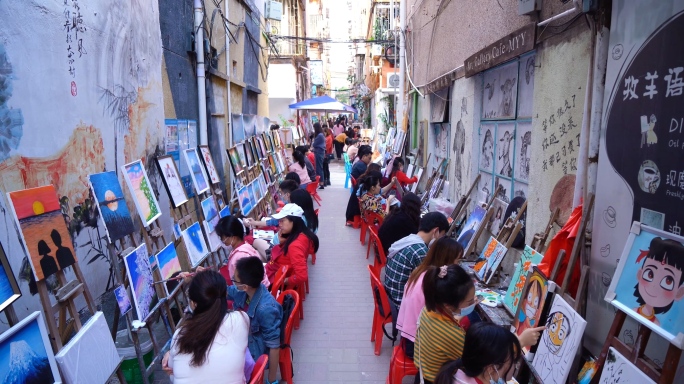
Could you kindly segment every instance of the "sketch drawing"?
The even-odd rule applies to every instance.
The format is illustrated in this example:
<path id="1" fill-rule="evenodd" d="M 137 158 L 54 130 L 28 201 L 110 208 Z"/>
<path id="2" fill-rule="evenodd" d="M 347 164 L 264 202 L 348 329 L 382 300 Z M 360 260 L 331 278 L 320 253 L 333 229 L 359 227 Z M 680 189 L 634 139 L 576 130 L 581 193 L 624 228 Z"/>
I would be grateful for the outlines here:
<path id="1" fill-rule="evenodd" d="M 513 177 L 512 160 L 512 154 L 511 147 L 514 140 L 514 132 L 515 127 L 514 124 L 499 124 L 497 128 L 497 165 L 498 173 L 506 177 Z"/>
<path id="2" fill-rule="evenodd" d="M 516 166 L 517 170 L 515 174 L 515 178 L 525 181 L 529 181 L 529 174 L 530 168 L 532 135 L 531 128 L 532 128 L 531 123 L 518 123 L 516 132 L 517 138 L 515 145 L 516 149 L 517 162 Z"/>
<path id="3" fill-rule="evenodd" d="M 118 177 L 114 171 L 88 175 L 93 195 L 97 201 L 97 208 L 104 223 L 107 234 L 108 234 L 109 242 L 113 242 L 131 233 L 135 230 L 132 218 L 125 200 L 123 191 L 119 183 Z"/>
<path id="4" fill-rule="evenodd" d="M 599 384 L 655 384 L 655 382 L 616 350 L 612 347 L 610 347 L 604 365 Z"/>
<path id="5" fill-rule="evenodd" d="M 655 194 L 660 184 L 661 178 L 659 169 L 655 162 L 651 160 L 644 160 L 641 165 L 639 170 L 637 179 L 639 187 L 642 191 L 647 192 L 651 194 Z"/>
<path id="6" fill-rule="evenodd" d="M 216 184 L 220 182 L 220 178 L 219 177 L 210 152 L 209 147 L 205 145 L 200 145 L 198 148 L 200 152 L 201 157 L 200 157 L 210 180 L 212 184 Z"/>
<path id="7" fill-rule="evenodd" d="M 147 246 L 144 243 L 123 258 L 124 260 L 131 290 L 139 321 L 144 321 L 158 302 L 158 299 L 154 285 Z"/>
<path id="8" fill-rule="evenodd" d="M 8 193 L 8 199 L 11 203 L 14 211 L 17 224 L 21 231 L 22 238 L 25 248 L 28 252 L 35 279 L 39 281 L 75 263 L 76 259 L 71 237 L 65 223 L 55 188 L 51 185 Z"/>
<path id="9" fill-rule="evenodd" d="M 509 204 L 511 201 L 510 197 L 510 193 L 512 185 L 511 186 L 511 181 L 500 177 L 496 177 L 495 182 L 495 186 L 494 190 L 496 191 L 499 185 L 501 186 L 497 193 L 496 197 L 504 202 L 504 203 Z M 505 218 L 504 221 L 505 223 Z"/>
<path id="10" fill-rule="evenodd" d="M 533 92 L 534 88 L 534 78 L 536 54 L 533 54 L 520 59 L 519 72 L 518 78 L 520 79 L 519 83 L 519 87 L 517 100 L 518 106 L 517 114 L 518 118 L 531 118 L 533 111 L 533 104 L 534 96 Z"/>
<path id="11" fill-rule="evenodd" d="M 199 265 L 209 253 L 209 250 L 206 244 L 205 239 L 200 226 L 198 222 L 196 222 L 182 232 L 183 239 L 192 267 L 195 267 Z"/>
<path id="12" fill-rule="evenodd" d="M 481 169 L 491 172 L 493 171 L 494 161 L 493 151 L 494 147 L 494 141 L 492 132 L 493 126 L 491 125 L 483 125 L 481 128 L 481 133 L 480 138 L 481 142 L 480 148 L 481 148 L 479 164 Z M 482 134 L 483 130 L 485 134 Z"/>
<path id="13" fill-rule="evenodd" d="M 200 159 L 196 148 L 190 148 L 183 151 L 184 158 L 188 166 L 195 190 L 197 194 L 201 194 L 209 190 L 209 183 L 204 169 L 200 163 Z"/>
<path id="14" fill-rule="evenodd" d="M 484 119 L 506 119 L 515 118 L 516 112 L 518 88 L 518 62 L 512 62 L 490 70 L 484 73 L 484 84 L 483 107 L 482 111 Z"/>
<path id="15" fill-rule="evenodd" d="M 453 143 L 452 150 L 454 154 L 451 158 L 453 161 L 453 165 L 455 172 L 455 179 L 458 184 L 460 184 L 462 180 L 462 172 L 463 162 L 462 157 L 464 153 L 466 140 L 465 135 L 465 128 L 461 119 L 456 124 L 456 130 L 454 133 L 454 138 Z M 463 98 L 463 102 L 465 103 L 467 99 Z"/>
<path id="16" fill-rule="evenodd" d="M 157 163 L 162 179 L 171 201 L 174 207 L 178 207 L 188 201 L 188 199 L 179 173 L 174 160 L 172 156 L 163 156 L 157 157 Z"/>
<path id="17" fill-rule="evenodd" d="M 434 146 L 435 150 L 432 158 L 444 159 L 448 157 L 448 144 L 449 132 L 450 124 L 446 123 L 438 123 L 433 125 L 434 127 L 434 133 L 435 141 Z"/>
<path id="18" fill-rule="evenodd" d="M 526 245 L 519 261 L 516 266 L 512 276 L 511 282 L 503 301 L 507 309 L 513 314 L 516 309 L 520 301 L 524 287 L 526 283 L 527 275 L 531 272 L 533 267 L 541 262 L 543 255 L 530 247 Z"/>
<path id="19" fill-rule="evenodd" d="M 540 376 L 545 384 L 564 384 L 578 349 L 580 347 L 583 333 L 587 322 L 559 295 L 555 295 L 546 323 L 546 328 L 543 332 L 532 365 Z"/>
<path id="20" fill-rule="evenodd" d="M 137 211 L 144 226 L 148 226 L 158 218 L 162 213 L 142 163 L 140 160 L 138 160 L 122 166 L 122 170 L 126 183 L 133 198 Z"/>

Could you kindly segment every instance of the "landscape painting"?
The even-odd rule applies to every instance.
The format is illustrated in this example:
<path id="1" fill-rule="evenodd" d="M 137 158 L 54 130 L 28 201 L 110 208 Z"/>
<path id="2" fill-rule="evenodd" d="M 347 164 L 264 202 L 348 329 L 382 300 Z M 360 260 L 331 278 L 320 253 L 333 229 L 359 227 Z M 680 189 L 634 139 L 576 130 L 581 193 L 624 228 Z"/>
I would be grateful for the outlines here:
<path id="1" fill-rule="evenodd" d="M 200 152 L 200 157 L 203 164 L 210 180 L 212 184 L 216 184 L 220 182 L 220 179 L 212 158 L 208 145 L 200 145 L 198 148 Z"/>
<path id="2" fill-rule="evenodd" d="M 209 225 L 210 225 L 207 221 L 203 221 L 204 229 L 206 234 L 207 234 L 209 250 L 212 252 L 216 251 L 222 243 L 220 237 L 215 230 L 213 231 L 210 230 Z"/>
<path id="3" fill-rule="evenodd" d="M 166 280 L 174 277 L 181 272 L 181 266 L 177 256 L 176 250 L 172 241 L 165 247 L 157 253 L 156 258 L 162 280 Z M 168 281 L 163 284 L 167 297 L 179 283 L 176 281 Z"/>
<path id="4" fill-rule="evenodd" d="M 204 259 L 208 255 L 209 251 L 207 246 L 200 226 L 198 222 L 196 222 L 182 232 L 184 241 L 192 267 L 197 267 Z"/>
<path id="5" fill-rule="evenodd" d="M 523 289 L 524 289 L 528 273 L 531 273 L 533 267 L 541 262 L 543 255 L 532 248 L 526 245 L 522 254 L 520 261 L 518 262 L 513 274 L 511 282 L 503 301 L 505 306 L 509 311 L 510 313 L 514 313 L 520 301 Z"/>
<path id="6" fill-rule="evenodd" d="M 203 193 L 209 190 L 209 185 L 207 177 L 203 168 L 200 163 L 199 155 L 196 148 L 191 148 L 183 151 L 184 156 L 187 164 L 190 170 L 190 173 L 196 193 L 199 194 Z"/>
<path id="7" fill-rule="evenodd" d="M 479 279 L 488 284 L 489 282 L 496 271 L 507 251 L 507 248 L 492 236 L 485 246 L 474 268 Z"/>
<path id="8" fill-rule="evenodd" d="M 44 323 L 43 314 L 37 310 L 0 335 L 0 377 L 2 383 L 61 383 L 61 379 Z"/>
<path id="9" fill-rule="evenodd" d="M 110 243 L 120 239 L 131 233 L 135 230 L 133 221 L 124 198 L 124 194 L 119 183 L 118 177 L 114 171 L 100 173 L 88 175 L 93 195 L 97 201 L 97 207 L 105 227 Z"/>
<path id="10" fill-rule="evenodd" d="M 470 215 L 467 220 L 462 229 L 457 241 L 466 250 L 472 238 L 478 230 L 480 225 L 486 214 L 486 210 L 478 205 Z"/>
<path id="11" fill-rule="evenodd" d="M 152 310 L 158 302 L 157 294 L 154 285 L 154 281 L 151 269 L 147 247 L 144 243 L 124 257 L 124 263 L 126 267 L 127 274 L 139 322 L 144 322 Z"/>
<path id="12" fill-rule="evenodd" d="M 126 315 L 132 308 L 127 289 L 123 285 L 119 285 L 114 291 L 118 306 L 120 310 L 120 313 L 122 317 Z"/>
<path id="13" fill-rule="evenodd" d="M 141 161 L 137 160 L 121 167 L 126 183 L 133 198 L 137 210 L 143 224 L 146 227 L 156 220 L 162 213 L 153 191 L 145 170 Z"/>
<path id="14" fill-rule="evenodd" d="M 0 244 L 0 312 L 9 306 L 21 296 L 21 292 L 18 286 L 2 244 Z"/>
<path id="15" fill-rule="evenodd" d="M 214 196 L 211 196 L 201 202 L 201 205 L 204 217 L 208 224 L 212 232 L 214 231 L 219 219 L 218 212 Z"/>
<path id="16" fill-rule="evenodd" d="M 70 266 L 77 262 L 70 234 L 66 226 L 54 186 L 50 185 L 8 193 L 8 199 L 12 205 L 18 226 L 21 230 L 21 235 L 25 248 L 28 252 L 31 266 L 36 280 L 40 281 L 62 269 Z"/>
<path id="17" fill-rule="evenodd" d="M 189 200 L 186 193 L 178 170 L 173 157 L 169 155 L 170 156 L 159 156 L 156 160 L 163 182 L 168 193 L 173 206 L 177 208 Z"/>
<path id="18" fill-rule="evenodd" d="M 243 172 L 244 168 L 237 148 L 236 147 L 232 147 L 227 150 L 229 160 L 235 176 L 237 176 Z"/>
<path id="19" fill-rule="evenodd" d="M 238 192 L 238 201 L 243 215 L 246 216 L 251 212 L 252 208 L 252 203 L 250 199 L 250 195 L 247 187 L 242 187 Z"/>

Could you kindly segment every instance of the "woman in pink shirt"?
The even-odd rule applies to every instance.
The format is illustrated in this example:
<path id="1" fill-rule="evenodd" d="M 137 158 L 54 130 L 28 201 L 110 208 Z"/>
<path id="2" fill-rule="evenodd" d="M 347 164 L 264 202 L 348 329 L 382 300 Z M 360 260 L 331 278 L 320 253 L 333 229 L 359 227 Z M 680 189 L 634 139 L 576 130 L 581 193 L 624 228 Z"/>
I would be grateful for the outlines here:
<path id="1" fill-rule="evenodd" d="M 444 265 L 454 264 L 458 263 L 463 256 L 463 247 L 453 239 L 448 237 L 442 237 L 436 241 L 431 245 L 425 258 L 421 264 L 412 272 L 405 286 L 403 299 L 398 314 L 396 326 L 401 333 L 401 346 L 407 356 L 413 359 L 414 351 L 414 346 L 417 324 L 421 311 L 425 305 L 425 298 L 423 294 L 422 287 L 423 278 L 426 270 L 431 266 L 440 267 Z"/>
<path id="2" fill-rule="evenodd" d="M 297 173 L 300 178 L 300 186 L 305 185 L 311 182 L 309 175 L 306 168 L 306 163 L 305 156 L 302 152 L 295 150 L 293 154 L 294 163 L 289 166 L 289 171 Z"/>
<path id="3" fill-rule="evenodd" d="M 225 248 L 230 252 L 228 259 L 228 269 L 230 278 L 233 279 L 234 277 L 237 261 L 243 258 L 253 256 L 260 257 L 259 252 L 249 244 L 244 241 L 244 237 L 246 233 L 246 229 L 241 219 L 232 215 L 220 219 L 216 227 L 216 233 L 220 236 Z M 269 288 L 270 282 L 265 274 L 261 284 Z M 230 281 L 227 285 L 231 285 Z"/>

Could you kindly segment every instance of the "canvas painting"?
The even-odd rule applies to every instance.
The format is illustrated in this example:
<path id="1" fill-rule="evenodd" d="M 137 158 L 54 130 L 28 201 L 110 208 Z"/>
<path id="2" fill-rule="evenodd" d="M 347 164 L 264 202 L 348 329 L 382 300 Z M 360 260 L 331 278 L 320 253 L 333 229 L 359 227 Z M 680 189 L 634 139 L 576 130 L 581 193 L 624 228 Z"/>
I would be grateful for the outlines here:
<path id="1" fill-rule="evenodd" d="M 256 134 L 256 120 L 257 116 L 253 115 L 245 114 L 243 114 L 243 121 L 246 139 L 248 139 Z"/>
<path id="2" fill-rule="evenodd" d="M 172 204 L 176 208 L 188 201 L 187 195 L 173 157 L 169 155 L 170 156 L 160 156 L 156 159 L 160 174 L 162 175 L 162 179 Z"/>
<path id="3" fill-rule="evenodd" d="M 293 135 L 293 130 L 291 129 L 282 129 L 282 127 L 279 131 L 282 136 L 282 143 L 286 144 L 287 145 L 293 144 L 294 140 Z"/>
<path id="4" fill-rule="evenodd" d="M 246 216 L 251 212 L 252 208 L 252 202 L 250 199 L 250 195 L 247 187 L 242 187 L 238 192 L 238 199 L 240 207 L 241 210 L 243 215 Z"/>
<path id="5" fill-rule="evenodd" d="M 219 218 L 222 218 L 227 217 L 231 215 L 230 208 L 231 207 L 227 206 L 225 207 L 219 211 Z"/>
<path id="6" fill-rule="evenodd" d="M 267 152 L 272 152 L 274 149 L 271 144 L 271 142 L 269 138 L 269 134 L 268 133 L 264 133 L 262 136 L 264 143 L 265 146 L 267 150 Z"/>
<path id="7" fill-rule="evenodd" d="M 243 116 L 240 114 L 231 114 L 231 128 L 233 143 L 242 142 L 245 138 L 245 131 L 243 121 Z"/>
<path id="8" fill-rule="evenodd" d="M 173 243 L 170 243 L 155 255 L 162 280 L 166 280 L 177 276 L 181 271 L 181 266 Z M 167 297 L 179 283 L 178 281 L 168 281 L 163 284 Z"/>
<path id="9" fill-rule="evenodd" d="M 261 192 L 261 188 L 259 184 L 259 179 L 257 178 L 252 184 L 252 188 L 254 193 L 255 201 L 256 202 L 262 201 L 261 200 L 262 196 Z"/>
<path id="10" fill-rule="evenodd" d="M 211 233 L 214 231 L 219 219 L 217 207 L 214 196 L 211 196 L 201 202 L 201 205 L 203 213 L 204 219 L 208 222 Z"/>
<path id="11" fill-rule="evenodd" d="M 473 236 L 474 236 L 486 214 L 486 210 L 478 205 L 470 215 L 464 225 L 458 238 L 457 237 L 457 242 L 465 249 L 467 249 L 470 242 Z"/>
<path id="12" fill-rule="evenodd" d="M 159 217 L 162 213 L 153 191 L 145 170 L 141 161 L 137 160 L 121 167 L 125 181 L 133 198 L 137 211 L 144 226 L 147 227 Z"/>
<path id="13" fill-rule="evenodd" d="M 514 171 L 515 178 L 526 182 L 529 180 L 532 143 L 531 137 L 532 133 L 532 126 L 531 122 L 521 122 L 517 124 L 515 136 L 515 173 Z"/>
<path id="14" fill-rule="evenodd" d="M 180 226 L 178 223 L 174 223 L 173 227 L 173 231 L 175 240 L 179 240 L 180 239 L 182 235 Z"/>
<path id="15" fill-rule="evenodd" d="M 36 280 L 40 281 L 62 269 L 71 266 L 77 261 L 69 231 L 68 232 L 54 186 L 50 185 L 8 193 L 8 198 L 13 207 L 18 226 L 21 230 L 21 235 L 25 248 L 28 252 L 31 266 Z"/>
<path id="16" fill-rule="evenodd" d="M 520 261 L 518 262 L 512 275 L 511 282 L 505 295 L 503 301 L 506 308 L 512 313 L 514 313 L 520 301 L 522 294 L 522 292 L 526 284 L 527 275 L 531 272 L 533 267 L 541 262 L 543 255 L 532 248 L 526 245 L 522 254 Z"/>
<path id="17" fill-rule="evenodd" d="M 221 246 L 222 242 L 220 238 L 220 237 L 214 229 L 214 231 L 210 231 L 209 224 L 207 221 L 203 221 L 204 230 L 207 235 L 208 241 L 208 246 L 210 251 L 213 252 L 217 250 Z"/>
<path id="18" fill-rule="evenodd" d="M 97 206 L 109 238 L 109 242 L 113 242 L 131 233 L 135 230 L 133 221 L 124 197 L 124 194 L 119 183 L 117 174 L 113 171 L 88 175 L 93 195 L 97 201 Z"/>
<path id="19" fill-rule="evenodd" d="M 254 164 L 256 165 L 258 164 L 261 157 L 259 156 L 258 145 L 257 137 L 255 136 L 249 140 L 250 146 L 251 149 L 253 154 L 254 160 Z"/>
<path id="20" fill-rule="evenodd" d="M 0 336 L 0 378 L 2 383 L 58 383 L 62 382 L 45 326 L 43 316 L 39 310 L 29 315 Z"/>
<path id="21" fill-rule="evenodd" d="M 197 194 L 203 193 L 209 190 L 209 184 L 208 179 L 204 170 L 200 162 L 199 156 L 196 148 L 191 148 L 183 151 L 184 157 L 188 166 L 195 190 Z"/>
<path id="22" fill-rule="evenodd" d="M 116 300 L 122 317 L 132 309 L 132 305 L 130 301 L 127 289 L 123 285 L 119 285 L 114 291 Z"/>
<path id="23" fill-rule="evenodd" d="M 245 151 L 245 147 L 244 143 L 240 143 L 235 145 L 235 147 L 239 155 L 239 158 L 242 169 L 247 169 L 249 165 L 245 156 L 246 156 Z"/>
<path id="24" fill-rule="evenodd" d="M 59 352 L 55 357 L 61 372 L 66 383 L 106 383 L 121 361 L 104 316 L 102 312 L 96 312 L 83 326 L 79 331 Z"/>
<path id="25" fill-rule="evenodd" d="M 418 182 L 412 184 L 410 188 L 410 192 L 415 193 L 420 183 L 423 172 L 423 168 L 421 167 L 417 167 L 417 169 L 415 172 L 415 174 L 416 178 L 417 176 Z"/>
<path id="26" fill-rule="evenodd" d="M 659 230 L 634 222 L 618 265 L 606 295 L 606 300 L 681 349 L 684 342 L 684 273 L 684 238 Z"/>
<path id="27" fill-rule="evenodd" d="M 20 297 L 21 297 L 21 293 L 10 265 L 1 243 L 0 246 L 0 312 L 6 308 Z"/>
<path id="28" fill-rule="evenodd" d="M 260 160 L 265 158 L 265 153 L 266 153 L 264 144 L 263 143 L 263 138 L 261 135 L 257 135 L 256 137 L 255 135 L 255 142 L 258 155 L 258 157 Z"/>
<path id="29" fill-rule="evenodd" d="M 600 376 L 599 384 L 655 384 L 655 382 L 616 350 L 612 347 L 610 347 L 604 365 L 601 377 Z"/>
<path id="30" fill-rule="evenodd" d="M 253 166 L 255 161 L 252 150 L 251 149 L 251 144 L 249 140 L 246 140 L 243 146 L 244 156 L 245 160 L 246 158 L 246 163 L 247 167 L 251 167 Z"/>
<path id="31" fill-rule="evenodd" d="M 201 156 L 200 157 L 205 169 L 211 183 L 216 184 L 220 182 L 219 176 L 215 166 L 208 146 L 204 145 L 200 145 L 198 148 Z"/>
<path id="32" fill-rule="evenodd" d="M 521 298 L 514 317 L 512 326 L 515 330 L 516 334 L 519 335 L 526 329 L 540 326 L 539 323 L 545 300 L 547 295 L 548 287 L 548 282 L 546 277 L 534 266 L 532 271 L 527 274 L 525 285 L 522 291 Z"/>
<path id="33" fill-rule="evenodd" d="M 273 133 L 272 134 L 274 145 L 278 148 L 282 148 L 282 144 L 280 134 L 277 132 Z"/>
<path id="34" fill-rule="evenodd" d="M 406 137 L 406 133 L 402 131 L 399 131 L 396 136 L 393 145 L 393 150 L 392 152 L 396 154 L 401 154 L 403 149 L 405 137 Z"/>
<path id="35" fill-rule="evenodd" d="M 232 168 L 235 175 L 236 176 L 242 173 L 244 169 L 241 158 L 237 148 L 233 147 L 227 150 L 229 160 Z"/>
<path id="36" fill-rule="evenodd" d="M 520 61 L 518 77 L 519 81 L 519 88 L 517 101 L 518 103 L 518 113 L 517 111 L 518 118 L 531 118 L 533 114 L 533 102 L 534 98 L 533 94 L 534 86 L 534 78 L 536 54 L 532 54 L 532 55 L 521 57 Z"/>
<path id="37" fill-rule="evenodd" d="M 546 323 L 546 327 L 541 336 L 532 364 L 538 374 L 545 384 L 561 384 L 565 383 L 578 348 L 581 346 L 582 336 L 587 322 L 559 295 L 555 295 Z"/>
<path id="38" fill-rule="evenodd" d="M 258 199 L 256 197 L 254 190 L 254 183 L 250 183 L 247 187 L 248 192 L 249 194 L 249 198 L 252 206 L 254 206 L 258 203 Z"/>
<path id="39" fill-rule="evenodd" d="M 198 222 L 196 222 L 183 231 L 183 238 L 192 267 L 195 267 L 199 265 L 209 253 L 209 250 L 207 246 L 200 226 Z"/>
<path id="40" fill-rule="evenodd" d="M 482 119 L 511 119 L 516 117 L 516 111 L 518 88 L 518 61 L 511 62 L 513 63 L 503 65 L 491 70 L 484 72 L 484 90 L 482 110 Z"/>
<path id="41" fill-rule="evenodd" d="M 493 237 L 490 237 L 481 254 L 477 263 L 476 263 L 474 268 L 479 279 L 488 284 L 489 282 L 496 271 L 507 251 L 507 248 Z"/>
<path id="42" fill-rule="evenodd" d="M 126 267 L 127 274 L 138 318 L 138 320 L 144 322 L 152 310 L 158 302 L 158 298 L 156 293 L 147 247 L 144 243 L 124 257 L 124 263 Z"/>
<path id="43" fill-rule="evenodd" d="M 489 229 L 493 236 L 497 236 L 499 232 L 501 227 L 505 224 L 504 217 L 508 204 L 500 199 L 494 198 L 492 205 L 493 209 L 493 213 L 489 221 Z"/>
<path id="44" fill-rule="evenodd" d="M 494 168 L 494 136 L 495 126 L 492 124 L 482 124 L 480 131 L 479 158 L 479 168 L 484 171 L 493 172 Z"/>
<path id="45" fill-rule="evenodd" d="M 501 175 L 509 178 L 513 176 L 513 170 L 512 166 L 513 162 L 513 147 L 515 136 L 515 124 L 511 123 L 501 123 L 497 125 L 496 148 L 496 172 Z"/>

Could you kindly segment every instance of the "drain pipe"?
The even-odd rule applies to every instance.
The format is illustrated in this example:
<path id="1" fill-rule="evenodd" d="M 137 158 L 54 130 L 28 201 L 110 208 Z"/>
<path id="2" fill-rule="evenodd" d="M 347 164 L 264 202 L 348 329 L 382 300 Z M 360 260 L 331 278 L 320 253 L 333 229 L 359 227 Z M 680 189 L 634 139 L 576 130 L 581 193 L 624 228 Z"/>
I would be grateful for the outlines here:
<path id="1" fill-rule="evenodd" d="M 198 97 L 198 105 L 200 145 L 208 145 L 207 126 L 206 91 L 204 56 L 204 32 L 202 24 L 203 22 L 203 9 L 202 0 L 194 0 L 194 24 L 195 44 L 196 62 Z"/>
<path id="2" fill-rule="evenodd" d="M 589 139 L 589 148 L 587 174 L 587 193 L 596 194 L 597 173 L 601 131 L 603 116 L 603 107 L 605 87 L 605 78 L 607 66 L 609 47 L 609 29 L 604 27 L 596 36 L 596 44 L 594 72 L 594 95 L 592 99 L 592 108 L 591 123 Z"/>
<path id="3" fill-rule="evenodd" d="M 581 11 L 581 5 L 579 1 L 580 0 L 573 0 L 573 8 L 572 8 L 561 13 L 557 15 L 551 17 L 537 24 L 538 27 L 541 27 L 561 18 L 572 14 L 578 11 L 582 12 Z"/>

